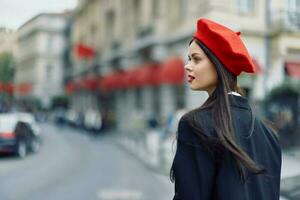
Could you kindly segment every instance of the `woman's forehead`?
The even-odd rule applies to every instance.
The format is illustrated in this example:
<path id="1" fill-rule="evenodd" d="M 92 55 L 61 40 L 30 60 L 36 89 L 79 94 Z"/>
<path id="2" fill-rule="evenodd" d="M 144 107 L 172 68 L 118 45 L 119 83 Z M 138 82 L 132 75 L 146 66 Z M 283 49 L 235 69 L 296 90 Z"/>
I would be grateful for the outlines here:
<path id="1" fill-rule="evenodd" d="M 203 55 L 204 53 L 203 51 L 198 44 L 194 41 L 189 45 L 188 51 L 190 56 L 191 55 L 194 54 L 198 54 Z"/>

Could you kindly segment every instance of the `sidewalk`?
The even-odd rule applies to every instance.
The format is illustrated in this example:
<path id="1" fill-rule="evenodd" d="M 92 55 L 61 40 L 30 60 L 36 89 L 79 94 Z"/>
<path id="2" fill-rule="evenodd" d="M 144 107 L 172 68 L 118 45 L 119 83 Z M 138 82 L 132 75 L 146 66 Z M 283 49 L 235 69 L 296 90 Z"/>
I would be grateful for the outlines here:
<path id="1" fill-rule="evenodd" d="M 127 150 L 134 155 L 150 168 L 156 171 L 156 172 L 168 175 L 168 171 L 160 167 L 152 163 L 154 162 L 149 162 L 151 159 L 145 147 L 145 143 L 140 141 L 134 141 L 129 138 L 125 136 L 125 134 L 118 135 L 116 134 L 117 137 L 121 137 L 115 140 L 118 144 L 122 146 Z M 296 148 L 292 148 L 287 150 L 283 150 L 282 153 L 282 163 L 281 178 L 282 180 L 298 176 L 300 176 L 300 147 Z"/>
<path id="2" fill-rule="evenodd" d="M 288 150 L 283 150 L 282 157 L 282 164 L 281 179 L 287 179 L 293 177 L 300 176 L 300 147 L 296 148 L 292 148 Z"/>
<path id="3" fill-rule="evenodd" d="M 281 184 L 281 194 L 287 198 L 283 198 L 280 200 L 287 200 L 292 199 L 292 200 L 296 199 L 300 199 L 300 147 L 296 148 L 293 148 L 286 150 L 283 151 L 282 162 Z"/>
<path id="4" fill-rule="evenodd" d="M 139 140 L 135 140 L 126 136 L 125 134 L 121 134 L 119 135 L 115 135 L 114 142 L 115 140 L 116 144 L 121 146 L 122 147 L 131 154 L 133 155 L 148 168 L 155 172 L 159 174 L 163 174 L 167 175 L 166 170 L 162 169 L 160 165 L 160 161 L 157 155 L 150 155 L 151 153 L 147 147 L 147 142 Z"/>
<path id="5" fill-rule="evenodd" d="M 155 152 L 159 154 L 163 152 L 157 151 L 149 151 L 146 144 L 147 142 L 139 140 L 134 140 L 130 138 L 124 134 L 114 134 L 114 142 L 126 150 L 134 156 L 148 168 L 159 175 L 167 179 L 169 175 L 169 171 L 171 164 L 172 158 L 174 155 L 170 153 L 170 157 L 167 162 L 163 160 L 157 160 L 155 163 L 153 158 L 158 157 L 150 152 Z M 296 148 L 291 148 L 287 150 L 282 150 L 282 158 L 281 181 L 281 192 L 283 196 L 280 197 L 280 200 L 298 199 L 297 197 L 293 198 L 296 193 L 297 196 L 300 190 L 300 147 Z M 157 147 L 159 145 L 154 145 Z M 169 152 L 166 153 L 169 154 Z M 297 182 L 297 184 L 294 183 Z"/>

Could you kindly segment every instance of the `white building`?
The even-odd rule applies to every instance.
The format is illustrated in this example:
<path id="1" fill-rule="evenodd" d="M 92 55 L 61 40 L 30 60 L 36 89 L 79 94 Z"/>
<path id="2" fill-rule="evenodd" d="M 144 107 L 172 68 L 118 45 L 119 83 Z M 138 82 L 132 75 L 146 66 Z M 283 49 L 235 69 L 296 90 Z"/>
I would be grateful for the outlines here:
<path id="1" fill-rule="evenodd" d="M 43 13 L 34 17 L 26 22 L 17 30 L 18 46 L 17 65 L 15 77 L 15 83 L 18 89 L 14 92 L 17 99 L 27 97 L 35 97 L 39 99 L 44 107 L 48 107 L 51 102 L 51 98 L 64 92 L 63 84 L 64 64 L 64 54 L 67 47 L 67 41 L 65 33 L 70 13 Z"/>
<path id="2" fill-rule="evenodd" d="M 4 27 L 0 27 L 0 53 L 5 52 L 10 52 L 14 54 L 16 50 L 16 34 L 14 30 L 8 29 Z"/>

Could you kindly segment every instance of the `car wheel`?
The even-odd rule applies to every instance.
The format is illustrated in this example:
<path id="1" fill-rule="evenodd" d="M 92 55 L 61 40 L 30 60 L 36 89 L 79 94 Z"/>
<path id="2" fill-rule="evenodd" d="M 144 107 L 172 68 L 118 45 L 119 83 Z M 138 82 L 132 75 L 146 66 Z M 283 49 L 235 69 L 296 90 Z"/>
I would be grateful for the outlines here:
<path id="1" fill-rule="evenodd" d="M 39 140 L 35 139 L 34 138 L 31 142 L 30 146 L 30 150 L 34 153 L 37 153 L 38 152 L 40 148 L 40 144 Z"/>
<path id="2" fill-rule="evenodd" d="M 17 150 L 17 154 L 20 158 L 24 158 L 26 156 L 27 152 L 27 148 L 25 142 L 19 142 L 18 145 Z"/>

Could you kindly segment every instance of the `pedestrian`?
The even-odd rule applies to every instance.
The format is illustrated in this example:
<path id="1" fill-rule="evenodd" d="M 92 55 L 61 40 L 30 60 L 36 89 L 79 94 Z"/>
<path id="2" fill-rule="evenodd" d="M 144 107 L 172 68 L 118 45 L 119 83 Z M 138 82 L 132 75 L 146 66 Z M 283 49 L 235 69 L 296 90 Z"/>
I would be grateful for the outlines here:
<path id="1" fill-rule="evenodd" d="M 281 149 L 276 132 L 261 119 L 254 114 L 248 101 L 237 82 L 237 76 L 242 72 L 255 73 L 255 67 L 249 54 L 240 36 L 240 32 L 236 32 L 225 26 L 208 19 L 200 18 L 197 22 L 197 30 L 193 36 L 188 48 L 189 61 L 185 67 L 190 89 L 208 92 L 209 97 L 202 105 L 184 114 L 179 120 L 176 137 L 177 147 L 170 173 L 170 180 L 175 183 L 175 193 L 173 200 L 278 200 L 280 195 Z"/>

